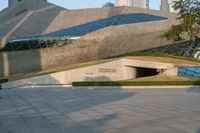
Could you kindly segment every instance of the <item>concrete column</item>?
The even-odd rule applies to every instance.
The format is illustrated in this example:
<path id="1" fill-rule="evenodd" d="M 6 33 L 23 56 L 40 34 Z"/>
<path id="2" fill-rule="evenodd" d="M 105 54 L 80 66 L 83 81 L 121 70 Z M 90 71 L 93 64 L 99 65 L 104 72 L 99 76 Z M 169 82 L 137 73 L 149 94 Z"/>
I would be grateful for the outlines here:
<path id="1" fill-rule="evenodd" d="M 9 60 L 8 55 L 5 51 L 4 53 L 2 53 L 3 61 L 3 65 L 4 71 L 3 69 L 4 76 L 9 76 Z"/>
<path id="2" fill-rule="evenodd" d="M 122 66 L 122 80 L 124 80 L 135 79 L 137 76 L 137 68 L 125 66 Z"/>

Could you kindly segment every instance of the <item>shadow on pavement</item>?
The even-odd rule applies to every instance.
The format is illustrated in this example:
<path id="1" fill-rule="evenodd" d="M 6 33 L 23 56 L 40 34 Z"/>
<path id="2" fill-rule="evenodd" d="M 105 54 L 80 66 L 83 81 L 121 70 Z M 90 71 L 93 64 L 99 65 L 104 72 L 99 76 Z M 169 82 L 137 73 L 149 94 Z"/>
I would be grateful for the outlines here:
<path id="1" fill-rule="evenodd" d="M 192 88 L 188 88 L 186 91 L 189 93 L 200 93 L 200 87 L 190 87 Z"/>
<path id="2" fill-rule="evenodd" d="M 94 133 L 99 132 L 97 133 L 104 132 L 106 130 L 108 129 L 106 128 L 112 128 L 107 125 L 110 121 L 111 121 L 115 120 L 118 117 L 116 113 L 111 114 L 105 115 L 104 115 L 99 118 L 94 119 L 90 120 L 87 120 L 73 123 L 72 122 L 70 126 L 66 128 L 66 127 L 63 128 L 65 132 L 66 131 L 72 133 Z M 107 126 L 109 127 L 106 127 Z"/>
<path id="3" fill-rule="evenodd" d="M 86 133 L 84 132 L 91 133 L 100 132 L 104 131 L 107 126 L 112 121 L 116 121 L 119 113 L 112 111 L 112 107 L 110 103 L 114 103 L 128 98 L 134 96 L 136 92 L 125 90 L 120 89 L 120 86 L 113 89 L 108 88 L 100 89 L 77 88 L 79 89 L 52 88 L 30 89 L 17 89 L 7 90 L 4 94 L 6 93 L 6 98 L 2 99 L 1 107 L 5 107 L 0 109 L 0 124 L 4 132 L 8 130 L 11 132 L 16 133 L 18 132 L 23 133 L 22 130 L 27 132 L 40 133 L 46 132 L 51 133 L 61 133 L 66 132 L 73 133 Z M 21 119 L 23 116 L 23 120 Z M 12 124 L 10 123 L 12 120 Z"/>

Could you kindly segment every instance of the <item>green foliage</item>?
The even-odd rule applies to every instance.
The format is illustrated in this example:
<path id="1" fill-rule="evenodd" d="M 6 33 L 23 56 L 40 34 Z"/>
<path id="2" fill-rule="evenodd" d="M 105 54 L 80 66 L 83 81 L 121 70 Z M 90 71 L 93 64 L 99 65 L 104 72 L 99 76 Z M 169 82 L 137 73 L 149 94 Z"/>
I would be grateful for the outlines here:
<path id="1" fill-rule="evenodd" d="M 188 33 L 187 34 L 191 41 L 195 42 L 199 42 L 200 38 L 199 39 L 200 31 L 200 1 L 198 0 L 180 0 L 174 2 L 174 9 L 179 11 L 178 15 L 179 15 L 177 19 L 180 21 L 180 24 L 174 25 L 172 25 L 170 29 L 161 36 L 163 38 L 165 38 L 169 40 L 178 41 L 184 39 L 180 36 L 184 33 Z"/>
<path id="2" fill-rule="evenodd" d="M 189 61 L 200 62 L 200 61 L 195 59 L 186 57 L 173 55 L 159 52 L 130 52 L 132 53 L 128 53 L 122 56 L 146 56 L 161 57 L 167 57 L 176 59 L 180 59 Z"/>
<path id="3" fill-rule="evenodd" d="M 0 79 L 0 83 L 3 83 L 8 82 L 8 79 L 2 78 L 4 79 Z"/>
<path id="4" fill-rule="evenodd" d="M 191 85 L 200 85 L 200 81 L 194 80 L 189 81 L 185 82 L 187 81 L 113 81 L 97 82 L 73 82 L 72 85 L 76 87 L 87 86 L 174 86 Z"/>

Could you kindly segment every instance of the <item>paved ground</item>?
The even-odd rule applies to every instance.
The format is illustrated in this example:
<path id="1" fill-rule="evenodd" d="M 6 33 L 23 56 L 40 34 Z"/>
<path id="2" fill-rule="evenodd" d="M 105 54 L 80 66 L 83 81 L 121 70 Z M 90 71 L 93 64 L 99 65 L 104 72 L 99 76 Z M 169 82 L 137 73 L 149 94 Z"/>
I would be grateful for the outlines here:
<path id="1" fill-rule="evenodd" d="M 0 101 L 0 133 L 200 133 L 200 88 L 176 89 L 165 89 L 133 90 L 111 89 L 102 89 L 92 90 L 88 89 L 44 88 L 31 89 L 30 88 L 21 89 L 3 90 L 1 95 L 3 97 Z"/>

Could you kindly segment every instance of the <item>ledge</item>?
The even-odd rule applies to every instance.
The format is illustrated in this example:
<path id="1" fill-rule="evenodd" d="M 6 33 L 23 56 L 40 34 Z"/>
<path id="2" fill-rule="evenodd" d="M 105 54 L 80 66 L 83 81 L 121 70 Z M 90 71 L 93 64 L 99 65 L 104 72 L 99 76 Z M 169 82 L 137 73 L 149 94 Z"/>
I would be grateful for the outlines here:
<path id="1" fill-rule="evenodd" d="M 71 84 L 75 87 L 84 86 L 195 86 L 200 85 L 200 80 L 194 80 L 189 81 L 113 81 L 97 82 L 74 82 Z"/>

